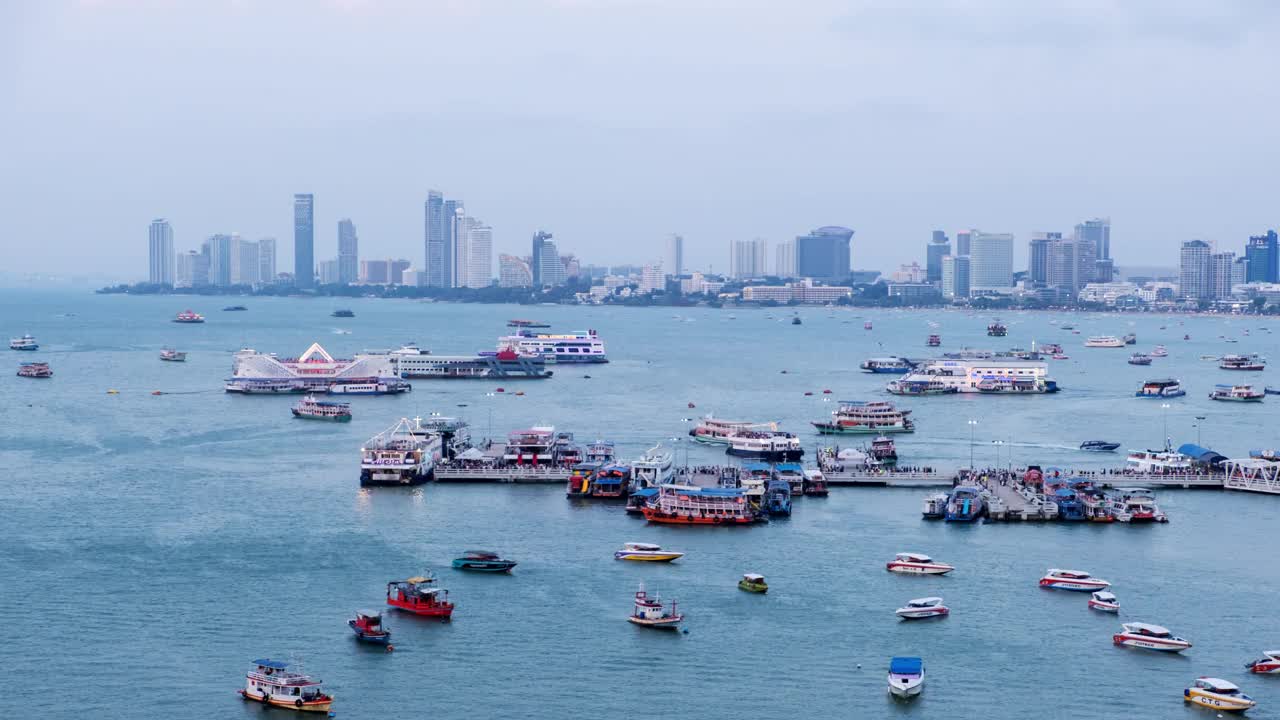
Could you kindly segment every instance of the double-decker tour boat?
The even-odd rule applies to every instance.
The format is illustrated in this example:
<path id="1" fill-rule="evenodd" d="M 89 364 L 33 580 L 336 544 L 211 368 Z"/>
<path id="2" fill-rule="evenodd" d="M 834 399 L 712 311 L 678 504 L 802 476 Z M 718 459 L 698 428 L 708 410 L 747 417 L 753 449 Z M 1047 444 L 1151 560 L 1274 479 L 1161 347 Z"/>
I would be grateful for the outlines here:
<path id="1" fill-rule="evenodd" d="M 880 435 L 890 433 L 908 433 L 914 431 L 914 423 L 908 416 L 911 411 L 896 408 L 892 402 L 884 401 L 840 401 L 836 411 L 832 412 L 830 421 L 817 421 L 812 423 L 820 434 L 869 434 Z"/>
<path id="2" fill-rule="evenodd" d="M 290 409 L 295 418 L 325 420 L 339 422 L 349 422 L 352 418 L 350 404 L 341 402 L 319 401 L 314 396 L 308 395 Z"/>
<path id="3" fill-rule="evenodd" d="M 260 702 L 265 705 L 307 712 L 330 712 L 333 698 L 322 690 L 322 682 L 299 670 L 290 670 L 290 663 L 265 658 L 252 661 L 253 667 L 246 675 L 246 685 L 239 692 L 247 700 Z"/>
<path id="4" fill-rule="evenodd" d="M 742 488 L 706 488 L 686 485 L 666 484 L 660 487 L 658 495 L 647 505 L 642 508 L 643 517 L 650 522 L 666 524 L 705 525 L 744 525 L 756 522 L 759 518 L 747 503 Z"/>
<path id="5" fill-rule="evenodd" d="M 40 379 L 52 378 L 53 372 L 47 362 L 28 362 L 21 363 L 17 372 L 17 376 L 22 377 Z"/>
<path id="6" fill-rule="evenodd" d="M 35 351 L 40 348 L 35 338 L 29 334 L 24 335 L 10 339 L 9 347 L 13 350 L 24 351 Z"/>
<path id="7" fill-rule="evenodd" d="M 205 323 L 205 317 L 188 309 L 178 313 L 172 321 L 176 323 L 191 324 Z"/>
<path id="8" fill-rule="evenodd" d="M 435 463 L 444 451 L 441 425 L 424 424 L 421 418 L 401 418 L 396 424 L 366 441 L 361 449 L 361 468 L 360 485 L 365 486 L 404 486 L 421 484 L 433 479 Z"/>

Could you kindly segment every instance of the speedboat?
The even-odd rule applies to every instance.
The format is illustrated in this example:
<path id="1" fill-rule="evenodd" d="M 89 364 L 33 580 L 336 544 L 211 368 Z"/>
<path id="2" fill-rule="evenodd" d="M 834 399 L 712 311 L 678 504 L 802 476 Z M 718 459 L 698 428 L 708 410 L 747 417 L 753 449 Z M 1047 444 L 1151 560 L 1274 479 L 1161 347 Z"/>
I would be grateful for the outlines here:
<path id="1" fill-rule="evenodd" d="M 333 698 L 321 690 L 322 682 L 300 671 L 290 670 L 290 663 L 263 658 L 253 661 L 254 668 L 247 672 L 245 687 L 238 691 L 245 700 L 256 701 L 265 705 L 306 712 L 330 712 Z"/>
<path id="2" fill-rule="evenodd" d="M 1140 398 L 1167 398 L 1180 397 L 1186 394 L 1180 385 L 1180 381 L 1172 378 L 1148 379 L 1134 395 Z"/>
<path id="3" fill-rule="evenodd" d="M 1151 356 L 1140 353 L 1136 353 L 1131 355 L 1127 362 L 1132 365 L 1143 366 L 1151 365 L 1153 361 Z"/>
<path id="4" fill-rule="evenodd" d="M 503 558 L 497 553 L 489 551 L 470 550 L 465 552 L 464 557 L 452 560 L 453 569 L 468 570 L 482 572 L 508 572 L 517 565 L 516 561 Z"/>
<path id="5" fill-rule="evenodd" d="M 1180 652 L 1191 647 L 1191 643 L 1182 638 L 1173 636 L 1168 629 L 1160 626 L 1143 623 L 1127 623 L 1122 625 L 1122 631 L 1113 636 L 1113 643 L 1119 646 L 1130 647 L 1165 652 Z"/>
<path id="6" fill-rule="evenodd" d="M 925 498 L 922 513 L 923 518 L 932 520 L 943 519 L 946 513 L 946 507 L 947 495 L 943 493 L 935 493 Z"/>
<path id="7" fill-rule="evenodd" d="M 923 689 L 925 677 L 925 671 L 922 659 L 918 657 L 895 657 L 891 659 L 887 680 L 888 692 L 892 695 L 904 698 L 912 697 L 920 694 Z"/>
<path id="8" fill-rule="evenodd" d="M 986 504 L 982 494 L 982 490 L 978 486 L 962 485 L 954 488 L 948 498 L 945 518 L 946 522 L 973 522 L 986 514 Z"/>
<path id="9" fill-rule="evenodd" d="M 738 583 L 738 588 L 745 591 L 757 593 L 766 593 L 769 588 L 763 576 L 755 573 L 746 573 Z"/>
<path id="10" fill-rule="evenodd" d="M 382 624 L 382 617 L 379 611 L 357 611 L 356 617 L 347 622 L 359 640 L 376 644 L 389 645 L 391 631 Z"/>
<path id="11" fill-rule="evenodd" d="M 1091 597 L 1088 603 L 1089 608 L 1103 612 L 1114 613 L 1119 613 L 1119 602 L 1117 597 L 1112 593 L 1108 591 L 1098 591 L 1092 593 Z"/>
<path id="12" fill-rule="evenodd" d="M 1263 652 L 1263 658 L 1248 663 L 1246 667 L 1251 672 L 1257 674 L 1280 674 L 1280 650 L 1269 650 Z"/>
<path id="13" fill-rule="evenodd" d="M 1092 452 L 1111 452 L 1117 450 L 1121 443 L 1098 440 L 1090 440 L 1081 443 L 1079 447 L 1080 450 Z"/>
<path id="14" fill-rule="evenodd" d="M 1269 386 L 1264 386 L 1264 393 L 1268 395 L 1280 395 L 1280 388 Z"/>
<path id="15" fill-rule="evenodd" d="M 1168 351 L 1166 347 L 1162 345 L 1156 345 L 1153 349 L 1149 354 L 1153 357 L 1164 357 L 1168 356 Z"/>
<path id="16" fill-rule="evenodd" d="M 904 607 L 898 608 L 895 612 L 902 619 L 920 619 L 945 616 L 949 614 L 949 608 L 943 604 L 943 599 L 939 597 L 928 597 L 910 600 Z"/>
<path id="17" fill-rule="evenodd" d="M 1211 709 L 1226 712 L 1243 712 L 1254 707 L 1257 703 L 1252 698 L 1242 692 L 1238 686 L 1221 678 L 1199 677 L 1192 686 L 1184 690 L 1184 701 Z"/>
<path id="18" fill-rule="evenodd" d="M 656 595 L 652 597 L 648 596 L 642 583 L 635 595 L 635 603 L 633 614 L 627 618 L 629 622 L 643 627 L 676 630 L 684 615 L 678 614 L 675 601 L 670 604 L 670 610 L 665 609 Z"/>
<path id="19" fill-rule="evenodd" d="M 1083 592 L 1090 592 L 1107 589 L 1110 585 L 1108 581 L 1094 577 L 1083 571 L 1069 570 L 1052 568 L 1047 571 L 1046 575 L 1039 580 L 1040 587 L 1050 589 L 1056 589 Z"/>
<path id="20" fill-rule="evenodd" d="M 943 563 L 934 561 L 930 556 L 921 553 L 909 552 L 901 552 L 896 555 L 894 560 L 886 563 L 886 569 L 891 572 L 910 574 L 917 574 L 940 575 L 946 574 L 954 570 L 953 566 Z"/>
<path id="21" fill-rule="evenodd" d="M 624 544 L 624 548 L 614 553 L 615 560 L 624 560 L 650 562 L 670 562 L 683 557 L 684 553 L 672 551 L 664 551 L 659 545 L 639 542 L 629 542 Z"/>

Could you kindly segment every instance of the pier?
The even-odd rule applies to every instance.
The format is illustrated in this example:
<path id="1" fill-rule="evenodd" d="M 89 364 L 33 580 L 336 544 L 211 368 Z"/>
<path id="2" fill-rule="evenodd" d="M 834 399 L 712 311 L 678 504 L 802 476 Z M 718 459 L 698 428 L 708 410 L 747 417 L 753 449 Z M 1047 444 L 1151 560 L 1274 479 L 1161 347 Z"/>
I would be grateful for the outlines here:
<path id="1" fill-rule="evenodd" d="M 953 486 L 957 473 L 902 471 L 886 471 L 869 469 L 823 472 L 829 486 L 903 487 L 948 487 Z"/>
<path id="2" fill-rule="evenodd" d="M 491 466 L 489 467 L 437 467 L 434 474 L 436 482 L 486 482 L 540 484 L 566 484 L 570 474 L 569 469 L 561 467 L 509 466 Z"/>

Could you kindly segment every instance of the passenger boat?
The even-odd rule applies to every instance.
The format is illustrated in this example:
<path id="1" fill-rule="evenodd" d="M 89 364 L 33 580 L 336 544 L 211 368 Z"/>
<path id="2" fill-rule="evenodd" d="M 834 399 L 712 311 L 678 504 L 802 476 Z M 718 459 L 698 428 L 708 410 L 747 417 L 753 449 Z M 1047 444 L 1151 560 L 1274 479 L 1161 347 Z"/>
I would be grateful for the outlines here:
<path id="1" fill-rule="evenodd" d="M 315 393 L 342 394 L 395 394 L 412 391 L 412 385 L 400 378 L 390 354 L 384 351 L 367 351 L 350 358 L 334 358 L 319 343 L 314 343 L 298 358 L 281 358 L 274 354 L 262 353 L 250 348 L 244 348 L 234 354 L 233 365 L 233 376 L 225 385 L 226 392 L 249 394 Z"/>
<path id="2" fill-rule="evenodd" d="M 1112 452 L 1119 448 L 1120 443 L 1098 440 L 1091 440 L 1080 443 L 1079 450 L 1091 452 Z"/>
<path id="3" fill-rule="evenodd" d="M 566 497 L 573 498 L 582 498 L 591 496 L 593 488 L 593 482 L 602 465 L 597 462 L 588 461 L 572 465 L 567 483 Z"/>
<path id="4" fill-rule="evenodd" d="M 766 593 L 768 590 L 768 586 L 763 575 L 752 573 L 745 573 L 738 583 L 738 588 L 747 592 L 760 593 Z"/>
<path id="5" fill-rule="evenodd" d="M 629 467 L 614 463 L 610 463 L 599 467 L 590 481 L 588 497 L 607 499 L 626 498 L 629 490 L 631 471 Z"/>
<path id="6" fill-rule="evenodd" d="M 164 348 L 160 353 L 159 357 L 162 361 L 177 362 L 184 362 L 186 359 L 187 353 L 183 351 L 178 351 L 171 348 Z"/>
<path id="7" fill-rule="evenodd" d="M 1085 347 L 1096 348 L 1119 348 L 1124 347 L 1125 343 L 1123 340 L 1114 336 L 1093 336 L 1088 338 L 1084 344 Z"/>
<path id="8" fill-rule="evenodd" d="M 390 641 L 391 631 L 382 624 L 382 616 L 379 611 L 357 611 L 355 618 L 348 620 L 348 624 L 357 638 L 362 641 L 383 645 L 388 645 Z"/>
<path id="9" fill-rule="evenodd" d="M 746 431 L 754 431 L 773 432 L 777 431 L 777 423 L 773 422 L 760 423 L 756 422 L 732 421 L 715 418 L 711 415 L 706 415 L 688 433 L 695 441 L 707 444 L 729 445 L 733 436 Z"/>
<path id="10" fill-rule="evenodd" d="M 1132 345 L 1136 344 L 1136 334 L 1132 333 L 1127 333 L 1122 338 L 1123 343 L 1127 345 Z"/>
<path id="11" fill-rule="evenodd" d="M 940 336 L 936 334 L 929 335 L 926 343 L 928 347 L 938 347 L 942 344 Z"/>
<path id="12" fill-rule="evenodd" d="M 671 482 L 675 475 L 672 452 L 658 445 L 647 451 L 640 459 L 631 462 L 632 486 L 633 491 L 649 487 L 655 489 Z"/>
<path id="13" fill-rule="evenodd" d="M 914 432 L 914 423 L 908 416 L 911 411 L 896 408 L 892 402 L 882 401 L 840 401 L 836 410 L 832 412 L 830 421 L 816 421 L 812 423 L 820 434 L 868 434 L 905 433 Z"/>
<path id="14" fill-rule="evenodd" d="M 644 508 L 653 502 L 656 498 L 658 494 L 658 488 L 654 487 L 645 487 L 641 488 L 634 488 L 630 493 L 627 499 L 625 507 L 625 512 L 629 514 L 642 514 Z"/>
<path id="15" fill-rule="evenodd" d="M 1250 385 L 1237 385 L 1217 384 L 1208 396 L 1212 400 L 1238 402 L 1260 402 L 1265 398 L 1265 393 L 1255 389 Z"/>
<path id="16" fill-rule="evenodd" d="M 1251 673 L 1260 674 L 1280 674 L 1280 650 L 1263 651 L 1263 657 L 1247 664 L 1246 667 Z"/>
<path id="17" fill-rule="evenodd" d="M 566 334 L 535 334 L 522 329 L 514 335 L 501 337 L 498 341 L 498 350 L 511 349 L 523 355 L 534 356 L 551 363 L 562 364 L 605 363 L 609 362 L 604 343 L 597 335 L 596 330 L 578 331 Z"/>
<path id="18" fill-rule="evenodd" d="M 425 422 L 420 418 L 401 418 L 396 424 L 371 438 L 361 448 L 361 486 L 385 485 L 394 486 L 417 485 L 433 479 L 435 463 L 443 454 L 453 458 L 459 447 L 458 443 L 465 443 L 465 426 L 459 427 L 457 421 L 451 418 L 434 418 Z"/>
<path id="19" fill-rule="evenodd" d="M 177 314 L 173 320 L 174 323 L 191 324 L 205 323 L 205 317 L 188 309 Z"/>
<path id="20" fill-rule="evenodd" d="M 766 483 L 764 502 L 764 509 L 770 516 L 790 516 L 792 511 L 791 492 L 790 484 L 784 480 L 774 479 Z"/>
<path id="21" fill-rule="evenodd" d="M 1156 378 L 1158 379 L 1147 380 L 1134 395 L 1140 398 L 1171 398 L 1184 396 L 1186 392 L 1181 386 L 1179 380 L 1171 378 Z"/>
<path id="22" fill-rule="evenodd" d="M 683 485 L 665 484 L 660 487 L 658 495 L 651 504 L 642 508 L 643 516 L 650 522 L 665 524 L 704 525 L 744 525 L 756 522 L 759 518 L 747 505 L 744 491 L 740 488 L 706 488 Z"/>
<path id="23" fill-rule="evenodd" d="M 26 362 L 20 364 L 19 368 L 16 375 L 20 377 L 43 379 L 51 378 L 53 373 L 47 362 Z"/>
<path id="24" fill-rule="evenodd" d="M 1223 679 L 1207 677 L 1199 677 L 1192 686 L 1184 690 L 1184 701 L 1190 703 L 1221 712 L 1243 712 L 1256 706 L 1256 701 L 1242 692 L 1238 686 Z"/>
<path id="25" fill-rule="evenodd" d="M 678 613 L 675 601 L 671 603 L 670 610 L 666 610 L 656 594 L 652 597 L 648 595 L 641 584 L 635 595 L 635 601 L 633 613 L 628 617 L 628 621 L 639 626 L 657 629 L 667 629 L 676 630 L 684 615 Z"/>
<path id="26" fill-rule="evenodd" d="M 10 339 L 9 346 L 11 350 L 28 351 L 35 351 L 40 348 L 35 338 L 29 334 L 24 334 L 23 336 Z"/>
<path id="27" fill-rule="evenodd" d="M 1151 365 L 1153 361 L 1151 356 L 1140 353 L 1135 353 L 1128 358 L 1128 364 L 1139 366 L 1147 366 Z"/>
<path id="28" fill-rule="evenodd" d="M 896 452 L 896 446 L 893 440 L 886 436 L 881 435 L 873 439 L 866 451 L 869 457 L 874 461 L 883 467 L 896 467 L 898 460 L 898 456 Z"/>
<path id="29" fill-rule="evenodd" d="M 482 572 L 508 572 L 517 565 L 516 561 L 503 558 L 497 553 L 491 551 L 473 550 L 467 550 L 463 557 L 452 560 L 452 565 L 454 569 Z"/>
<path id="30" fill-rule="evenodd" d="M 1138 622 L 1122 624 L 1122 631 L 1113 635 L 1113 643 L 1119 646 L 1138 648 L 1164 652 L 1180 652 L 1191 647 L 1191 643 L 1180 637 L 1173 636 L 1169 630 L 1161 626 Z"/>
<path id="31" fill-rule="evenodd" d="M 1168 351 L 1166 347 L 1162 345 L 1156 345 L 1150 353 L 1151 357 L 1164 357 L 1168 356 Z"/>
<path id="32" fill-rule="evenodd" d="M 981 393 L 1004 392 L 1031 393 L 1054 393 L 1060 389 L 1055 381 L 1047 377 L 1047 364 L 1037 360 L 1010 359 L 1005 357 L 993 357 L 988 359 L 947 358 L 922 362 L 895 384 L 891 383 L 886 389 L 891 393 L 906 394 L 903 390 L 918 382 L 939 384 L 926 386 L 954 388 L 958 393 Z"/>
<path id="33" fill-rule="evenodd" d="M 937 493 L 927 496 L 923 504 L 922 515 L 924 519 L 936 520 L 945 518 L 947 495 L 944 493 Z"/>
<path id="34" fill-rule="evenodd" d="M 316 400 L 314 396 L 309 395 L 292 407 L 292 413 L 295 418 L 326 420 L 340 422 L 350 422 L 352 416 L 349 403 L 325 401 Z"/>
<path id="35" fill-rule="evenodd" d="M 890 663 L 887 679 L 887 686 L 889 694 L 898 697 L 907 698 L 919 695 L 923 689 L 925 678 L 925 671 L 922 659 L 918 657 L 893 657 Z"/>
<path id="36" fill-rule="evenodd" d="M 683 557 L 684 553 L 680 552 L 663 550 L 660 545 L 638 542 L 629 542 L 624 544 L 623 549 L 614 552 L 614 560 L 621 560 L 645 562 L 671 562 Z"/>
<path id="37" fill-rule="evenodd" d="M 772 472 L 768 477 L 788 483 L 791 497 L 799 497 L 804 495 L 805 481 L 805 468 L 799 463 L 789 463 L 777 463 L 773 465 Z M 728 487 L 737 487 L 737 483 L 733 483 Z"/>
<path id="38" fill-rule="evenodd" d="M 493 352 L 455 356 L 435 355 L 414 345 L 407 345 L 389 353 L 394 370 L 401 378 L 440 379 L 543 379 L 552 377 L 553 371 L 546 369 L 545 357 L 518 352 L 510 347 Z"/>
<path id="39" fill-rule="evenodd" d="M 909 396 L 920 396 L 953 394 L 958 392 L 958 388 L 950 386 L 939 380 L 908 380 L 904 379 L 891 382 L 886 385 L 886 391 L 891 394 Z"/>
<path id="40" fill-rule="evenodd" d="M 388 605 L 420 616 L 440 618 L 442 621 L 450 619 L 455 606 L 448 598 L 448 590 L 434 586 L 434 576 L 415 576 L 402 581 L 393 581 L 388 583 L 386 601 Z"/>
<path id="41" fill-rule="evenodd" d="M 1117 488 L 1113 494 L 1118 497 L 1114 514 L 1116 519 L 1122 522 L 1137 523 L 1168 522 L 1168 518 L 1158 505 L 1153 492 L 1145 488 Z"/>
<path id="42" fill-rule="evenodd" d="M 300 671 L 290 670 L 290 663 L 268 659 L 253 660 L 253 668 L 246 674 L 246 686 L 238 692 L 247 700 L 260 702 L 266 705 L 306 712 L 329 712 L 334 698 L 322 691 L 322 682 Z"/>
<path id="43" fill-rule="evenodd" d="M 955 570 L 953 566 L 943 563 L 934 561 L 930 556 L 924 554 L 911 552 L 899 552 L 894 559 L 886 564 L 886 569 L 891 572 L 910 574 L 943 575 Z"/>
<path id="44" fill-rule="evenodd" d="M 356 316 L 353 311 L 349 309 L 338 309 L 331 312 L 331 317 L 340 318 L 352 318 Z"/>
<path id="45" fill-rule="evenodd" d="M 825 476 L 822 471 L 816 468 L 807 468 L 804 470 L 803 491 L 803 495 L 810 496 L 825 497 L 829 495 L 828 485 Z"/>
<path id="46" fill-rule="evenodd" d="M 904 358 L 896 357 L 883 357 L 881 358 L 871 358 L 864 361 L 860 364 L 860 368 L 865 372 L 883 374 L 903 374 L 908 372 L 915 366 L 912 362 Z"/>
<path id="47" fill-rule="evenodd" d="M 1007 335 L 1008 328 L 997 320 L 988 326 L 987 331 L 987 336 L 998 337 L 1003 337 Z"/>
<path id="48" fill-rule="evenodd" d="M 954 488 L 948 496 L 945 519 L 948 522 L 973 522 L 985 515 L 986 511 L 986 504 L 979 486 L 962 485 Z"/>
<path id="49" fill-rule="evenodd" d="M 1044 343 L 1039 345 L 1038 352 L 1042 355 L 1051 355 L 1063 353 L 1063 349 L 1061 345 L 1056 343 Z"/>
<path id="50" fill-rule="evenodd" d="M 1085 592 L 1091 592 L 1108 589 L 1110 582 L 1091 576 L 1088 572 L 1052 568 L 1047 571 L 1046 575 L 1038 581 L 1041 588 Z"/>
<path id="51" fill-rule="evenodd" d="M 1265 360 L 1257 355 L 1225 355 L 1219 359 L 1219 367 L 1225 370 L 1248 371 L 1261 371 L 1265 369 Z"/>
<path id="52" fill-rule="evenodd" d="M 1168 446 L 1163 450 L 1131 451 L 1126 458 L 1126 468 L 1139 473 L 1152 473 L 1185 472 L 1190 470 L 1192 466 L 1190 458 L 1174 451 Z"/>
<path id="53" fill-rule="evenodd" d="M 925 597 L 911 600 L 904 606 L 895 611 L 896 615 L 903 619 L 921 619 L 946 616 L 949 614 L 949 608 L 944 605 L 942 597 Z"/>
<path id="54" fill-rule="evenodd" d="M 802 458 L 804 451 L 799 438 L 793 434 L 781 432 L 742 431 L 730 437 L 729 447 L 725 450 L 728 454 L 740 457 L 756 458 L 774 462 L 797 461 Z"/>
<path id="55" fill-rule="evenodd" d="M 1118 613 L 1120 608 L 1118 599 L 1114 594 L 1108 591 L 1097 591 L 1092 593 L 1088 605 L 1089 608 L 1103 612 L 1114 613 Z"/>

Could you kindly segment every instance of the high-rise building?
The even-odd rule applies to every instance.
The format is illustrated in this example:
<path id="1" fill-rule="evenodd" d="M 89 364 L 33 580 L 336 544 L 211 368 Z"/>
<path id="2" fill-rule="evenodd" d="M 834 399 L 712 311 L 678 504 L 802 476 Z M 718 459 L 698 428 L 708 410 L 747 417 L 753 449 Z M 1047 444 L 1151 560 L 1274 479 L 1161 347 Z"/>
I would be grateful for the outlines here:
<path id="1" fill-rule="evenodd" d="M 421 287 L 425 281 L 425 275 L 422 271 L 409 267 L 402 271 L 401 276 L 401 284 L 406 286 L 415 287 Z"/>
<path id="2" fill-rule="evenodd" d="M 208 284 L 215 286 L 228 286 L 232 284 L 232 236 L 223 234 L 214 234 L 204 244 L 204 249 L 207 253 L 208 259 Z"/>
<path id="3" fill-rule="evenodd" d="M 1182 243 L 1180 254 L 1179 292 L 1181 297 L 1193 300 L 1202 300 L 1211 298 L 1210 263 L 1211 248 L 1205 241 L 1193 240 Z"/>
<path id="4" fill-rule="evenodd" d="M 241 236 L 237 231 L 230 234 L 229 259 L 229 284 L 234 285 L 242 284 L 240 267 L 241 263 L 240 249 L 241 241 Z"/>
<path id="5" fill-rule="evenodd" d="M 256 242 L 246 242 L 237 236 L 233 235 L 233 253 L 238 259 L 235 268 L 237 275 L 234 279 L 234 284 L 256 285 L 261 282 L 260 244 Z"/>
<path id="6" fill-rule="evenodd" d="M 199 251 L 191 250 L 176 254 L 175 276 L 174 287 L 193 287 L 207 284 L 207 262 Z M 197 277 L 197 270 L 203 263 L 203 273 Z"/>
<path id="7" fill-rule="evenodd" d="M 530 287 L 533 283 L 533 276 L 529 261 L 519 257 L 501 253 L 499 257 L 499 285 L 506 288 L 523 287 Z"/>
<path id="8" fill-rule="evenodd" d="M 581 270 L 580 263 L 577 257 L 571 253 L 560 255 L 561 262 L 567 279 L 575 278 L 579 277 Z"/>
<path id="9" fill-rule="evenodd" d="M 1232 268 L 1232 273 L 1231 280 L 1233 289 L 1237 286 L 1244 284 L 1248 281 L 1248 274 L 1249 262 L 1247 256 L 1239 256 L 1235 258 Z"/>
<path id="10" fill-rule="evenodd" d="M 193 251 L 194 256 L 192 262 L 192 287 L 206 286 L 210 284 L 210 256 L 208 243 L 205 243 L 197 254 Z"/>
<path id="11" fill-rule="evenodd" d="M 359 264 L 359 282 L 363 284 L 386 284 L 390 282 L 390 260 L 362 260 Z"/>
<path id="12" fill-rule="evenodd" d="M 359 276 L 358 243 L 356 228 L 350 218 L 344 218 L 338 222 L 338 284 L 352 284 L 356 282 Z"/>
<path id="13" fill-rule="evenodd" d="M 775 264 L 772 274 L 780 278 L 787 279 L 796 277 L 795 245 L 794 241 L 784 241 L 777 244 L 775 252 Z"/>
<path id="14" fill-rule="evenodd" d="M 567 276 L 551 233 L 539 230 L 534 234 L 532 242 L 531 267 L 533 287 L 540 287 L 564 285 Z"/>
<path id="15" fill-rule="evenodd" d="M 730 273 L 733 278 L 742 279 L 764 277 L 767 273 L 766 263 L 767 241 L 758 238 L 751 240 L 737 240 L 731 241 Z"/>
<path id="16" fill-rule="evenodd" d="M 987 233 L 974 230 L 970 234 L 970 293 L 980 290 L 997 291 L 1004 291 L 1012 286 L 1013 252 L 1014 235 L 1007 233 Z"/>
<path id="17" fill-rule="evenodd" d="M 149 230 L 149 282 L 155 284 L 163 284 L 174 285 L 176 280 L 175 273 L 175 258 L 172 229 L 168 221 L 161 218 L 152 221 Z"/>
<path id="18" fill-rule="evenodd" d="M 666 276 L 662 263 L 644 266 L 641 276 L 641 280 L 639 286 L 639 292 L 644 293 L 650 293 L 661 290 L 665 290 Z"/>
<path id="19" fill-rule="evenodd" d="M 841 226 L 823 226 L 795 239 L 796 273 L 798 277 L 830 281 L 845 281 L 850 277 L 851 261 L 850 241 L 855 231 Z"/>
<path id="20" fill-rule="evenodd" d="M 944 298 L 948 299 L 965 298 L 970 295 L 970 256 L 966 255 L 957 256 L 947 255 L 941 259 L 942 270 L 941 287 Z"/>
<path id="21" fill-rule="evenodd" d="M 492 282 L 492 228 L 486 224 L 475 221 L 468 225 L 466 247 L 467 245 L 466 287 L 479 288 L 488 287 Z"/>
<path id="22" fill-rule="evenodd" d="M 405 259 L 398 259 L 389 261 L 389 282 L 394 285 L 402 285 L 415 284 L 407 282 L 404 275 L 409 271 L 411 264 L 409 260 Z"/>
<path id="23" fill-rule="evenodd" d="M 425 215 L 425 257 L 424 270 L 427 286 L 436 287 L 447 287 L 446 238 L 443 194 L 439 191 L 430 190 L 424 207 Z"/>
<path id="24" fill-rule="evenodd" d="M 666 252 L 664 260 L 662 264 L 668 274 L 678 277 L 684 273 L 684 240 L 681 235 L 672 233 L 666 238 Z"/>
<path id="25" fill-rule="evenodd" d="M 965 256 L 970 255 L 971 247 L 971 240 L 972 234 L 977 231 L 961 231 L 956 234 L 955 256 Z"/>
<path id="26" fill-rule="evenodd" d="M 465 217 L 465 211 L 458 213 L 462 206 L 458 201 L 447 199 L 443 203 L 444 223 L 444 245 L 443 249 L 444 279 L 444 287 L 457 287 L 459 270 L 458 266 L 459 260 L 458 247 L 460 238 L 457 220 L 461 217 Z"/>
<path id="27" fill-rule="evenodd" d="M 340 283 L 340 261 L 335 259 L 320 261 L 317 266 L 317 273 L 320 285 L 332 285 Z"/>
<path id="28" fill-rule="evenodd" d="M 277 272 L 276 267 L 276 239 L 272 237 L 266 237 L 258 240 L 259 274 L 260 282 L 271 282 L 275 281 Z"/>
<path id="29" fill-rule="evenodd" d="M 1221 253 L 1211 253 L 1209 259 L 1209 297 L 1213 299 L 1225 299 L 1230 298 L 1233 287 L 1233 279 L 1236 257 L 1234 252 L 1223 252 Z"/>
<path id="30" fill-rule="evenodd" d="M 1070 238 L 1064 238 L 1061 233 L 1037 233 L 1033 236 L 1031 248 L 1036 249 L 1038 240 L 1045 253 L 1045 277 L 1044 284 L 1071 295 L 1077 294 L 1085 285 L 1095 281 L 1097 268 L 1094 253 L 1096 245 L 1092 240 L 1080 238 L 1078 234 Z"/>
<path id="31" fill-rule="evenodd" d="M 315 283 L 314 236 L 314 194 L 294 194 L 294 286 L 300 289 L 312 289 Z"/>
<path id="32" fill-rule="evenodd" d="M 941 282 L 941 258 L 951 254 L 951 244 L 945 232 L 941 230 L 934 230 L 931 240 L 927 247 L 926 266 L 926 282 Z"/>
<path id="33" fill-rule="evenodd" d="M 1027 280 L 1034 286 L 1046 286 L 1048 282 L 1048 262 L 1051 239 L 1048 233 L 1035 233 L 1029 241 L 1028 252 L 1028 273 Z"/>
<path id="34" fill-rule="evenodd" d="M 1271 283 L 1280 282 L 1280 252 L 1276 230 L 1269 230 L 1262 235 L 1250 237 L 1246 246 L 1245 255 L 1248 261 L 1248 282 L 1264 282 Z"/>
<path id="35" fill-rule="evenodd" d="M 1095 282 L 1100 283 L 1110 283 L 1114 281 L 1115 275 L 1115 267 L 1113 259 L 1097 259 L 1095 262 Z"/>
<path id="36" fill-rule="evenodd" d="M 1093 254 L 1096 259 L 1111 259 L 1110 250 L 1110 223 L 1109 218 L 1093 218 L 1075 226 L 1074 236 L 1076 240 L 1093 244 Z"/>

